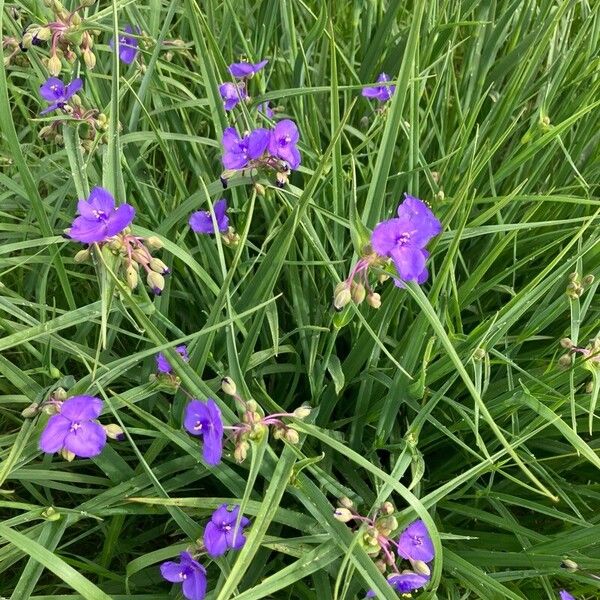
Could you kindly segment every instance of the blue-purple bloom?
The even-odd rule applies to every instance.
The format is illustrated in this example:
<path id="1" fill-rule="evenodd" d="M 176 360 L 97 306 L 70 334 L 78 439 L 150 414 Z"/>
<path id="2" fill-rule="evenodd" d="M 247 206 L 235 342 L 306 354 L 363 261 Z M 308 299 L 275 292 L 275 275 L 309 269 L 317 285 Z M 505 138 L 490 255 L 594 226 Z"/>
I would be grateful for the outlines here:
<path id="1" fill-rule="evenodd" d="M 50 77 L 40 86 L 40 94 L 44 100 L 51 103 L 47 108 L 40 112 L 40 116 L 58 109 L 62 109 L 69 100 L 82 88 L 83 84 L 82 79 L 78 78 L 66 85 L 59 79 L 55 77 Z"/>
<path id="2" fill-rule="evenodd" d="M 238 518 L 240 508 L 237 504 L 230 512 L 227 508 L 227 504 L 223 504 L 215 510 L 205 528 L 203 538 L 204 545 L 209 555 L 214 558 L 221 556 L 229 549 L 238 550 L 242 548 L 246 540 L 243 530 L 249 523 L 249 519 L 243 516 L 240 519 L 238 528 L 235 528 L 236 522 Z"/>
<path id="3" fill-rule="evenodd" d="M 269 101 L 266 101 L 258 105 L 257 109 L 269 119 L 273 119 L 274 113 L 273 109 L 269 106 Z"/>
<path id="4" fill-rule="evenodd" d="M 431 561 L 435 555 L 434 546 L 425 523 L 420 519 L 410 524 L 402 533 L 399 538 L 397 547 L 399 555 L 408 560 L 419 560 L 427 563 Z"/>
<path id="5" fill-rule="evenodd" d="M 428 272 L 425 265 L 429 254 L 425 248 L 428 242 L 443 230 L 440 222 L 424 202 L 407 194 L 405 199 L 398 209 L 398 217 L 379 223 L 375 228 L 371 237 L 371 245 L 377 254 L 391 258 L 395 265 L 401 280 L 396 280 L 396 284 L 402 287 L 404 281 L 415 281 L 420 285 L 428 279 Z"/>
<path id="6" fill-rule="evenodd" d="M 248 98 L 247 92 L 243 83 L 239 83 L 225 82 L 219 86 L 219 91 L 224 103 L 225 110 L 229 111 L 233 109 L 239 102 Z"/>
<path id="7" fill-rule="evenodd" d="M 269 150 L 270 154 L 286 162 L 290 169 L 295 169 L 299 166 L 301 159 L 297 146 L 299 138 L 299 132 L 295 123 L 292 120 L 287 119 L 279 121 L 272 131 L 269 142 Z"/>
<path id="8" fill-rule="evenodd" d="M 182 590 L 184 597 L 188 600 L 203 600 L 206 594 L 207 582 L 206 569 L 187 552 L 180 552 L 180 562 L 170 561 L 165 562 L 160 565 L 160 569 L 162 577 L 169 582 L 182 584 Z"/>
<path id="9" fill-rule="evenodd" d="M 575 597 L 565 590 L 561 590 L 559 593 L 560 597 L 561 600 L 576 600 Z"/>
<path id="10" fill-rule="evenodd" d="M 399 574 L 394 574 L 388 577 L 387 582 L 398 592 L 404 594 L 417 590 L 425 586 L 429 582 L 429 577 L 425 575 L 414 573 L 409 571 L 405 571 Z"/>
<path id="11" fill-rule="evenodd" d="M 396 89 L 396 85 L 382 85 L 378 86 L 372 86 L 365 87 L 362 91 L 362 96 L 369 98 L 375 98 L 382 102 L 389 100 L 394 94 Z M 376 81 L 379 83 L 385 83 L 390 81 L 389 75 L 381 73 Z"/>
<path id="12" fill-rule="evenodd" d="M 213 223 L 210 211 L 196 211 L 189 217 L 189 224 L 192 230 L 197 233 L 208 234 L 214 234 L 214 230 Z M 215 219 L 217 223 L 218 229 L 222 233 L 228 231 L 229 219 L 226 213 L 227 209 L 227 203 L 225 199 L 221 199 L 213 205 Z"/>
<path id="13" fill-rule="evenodd" d="M 221 412 L 214 400 L 210 399 L 205 402 L 194 399 L 189 402 L 185 409 L 184 422 L 184 427 L 190 434 L 202 437 L 203 441 L 203 458 L 207 464 L 214 466 L 221 462 L 223 439 L 223 425 Z"/>
<path id="14" fill-rule="evenodd" d="M 250 160 L 254 160 L 259 158 L 263 155 L 269 144 L 270 134 L 268 130 L 261 128 L 256 129 L 242 137 L 240 137 L 234 128 L 230 127 L 224 130 L 222 141 L 224 152 L 222 159 L 223 164 L 226 169 L 240 169 L 246 167 Z"/>
<path id="15" fill-rule="evenodd" d="M 106 433 L 103 427 L 96 421 L 102 410 L 102 401 L 99 397 L 83 396 L 74 396 L 62 402 L 59 413 L 50 417 L 42 434 L 39 441 L 39 448 L 46 453 L 54 453 L 64 449 L 78 457 L 89 458 L 99 455 L 106 444 Z"/>
<path id="16" fill-rule="evenodd" d="M 161 351 L 155 358 L 157 371 L 162 374 L 168 374 L 172 373 L 172 368 L 167 359 L 165 355 Z M 181 345 L 174 348 L 185 362 L 189 362 L 189 357 L 186 345 Z"/>
<path id="17" fill-rule="evenodd" d="M 123 29 L 126 35 L 119 36 L 119 57 L 122 62 L 129 65 L 133 63 L 137 55 L 138 49 L 138 39 L 130 34 L 141 35 L 141 29 L 138 25 L 134 28 L 130 25 L 126 25 Z M 114 38 L 109 41 L 110 48 L 114 50 L 115 43 Z"/>
<path id="18" fill-rule="evenodd" d="M 252 76 L 263 68 L 268 62 L 268 60 L 264 60 L 254 64 L 246 62 L 234 63 L 229 66 L 229 70 L 232 76 L 238 78 L 248 78 Z"/>
<path id="19" fill-rule="evenodd" d="M 74 220 L 67 234 L 74 240 L 84 243 L 96 243 L 105 241 L 109 238 L 123 231 L 132 222 L 135 215 L 135 210 L 130 204 L 123 204 L 118 207 L 115 206 L 115 200 L 108 190 L 100 187 L 94 187 L 87 200 L 78 200 L 78 210 L 79 216 Z"/>

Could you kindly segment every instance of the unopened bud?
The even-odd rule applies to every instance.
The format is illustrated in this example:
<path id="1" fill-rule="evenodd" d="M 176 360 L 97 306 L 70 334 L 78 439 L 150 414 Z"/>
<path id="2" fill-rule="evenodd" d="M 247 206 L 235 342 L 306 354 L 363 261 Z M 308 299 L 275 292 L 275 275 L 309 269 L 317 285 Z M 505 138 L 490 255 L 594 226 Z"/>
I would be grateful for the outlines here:
<path id="1" fill-rule="evenodd" d="M 83 58 L 87 68 L 91 70 L 96 66 L 96 57 L 94 53 L 90 50 L 86 48 L 83 52 Z"/>
<path id="2" fill-rule="evenodd" d="M 568 354 L 566 354 L 561 356 L 558 360 L 558 364 L 561 369 L 568 369 L 571 365 L 572 361 L 571 360 L 571 356 Z"/>
<path id="3" fill-rule="evenodd" d="M 82 263 L 86 262 L 90 259 L 91 253 L 89 249 L 84 249 L 77 252 L 74 257 L 74 262 L 79 264 Z"/>
<path id="4" fill-rule="evenodd" d="M 278 172 L 276 176 L 276 185 L 281 188 L 285 186 L 288 182 L 288 177 L 287 173 L 283 172 Z"/>
<path id="5" fill-rule="evenodd" d="M 373 308 L 377 309 L 381 307 L 381 297 L 379 293 L 374 292 L 370 292 L 367 296 L 366 299 L 367 303 Z"/>
<path id="6" fill-rule="evenodd" d="M 588 286 L 593 284 L 595 280 L 595 278 L 593 274 L 588 274 L 583 278 L 582 283 L 583 285 Z"/>
<path id="7" fill-rule="evenodd" d="M 369 125 L 369 117 L 367 116 L 363 116 L 360 120 L 359 124 L 362 129 L 368 129 Z"/>
<path id="8" fill-rule="evenodd" d="M 163 275 L 166 275 L 170 273 L 169 267 L 161 260 L 157 258 L 152 258 L 149 262 L 149 267 L 154 271 Z"/>
<path id="9" fill-rule="evenodd" d="M 387 501 L 382 504 L 381 508 L 381 512 L 386 515 L 390 515 L 394 513 L 395 512 L 395 508 L 394 506 L 391 502 Z"/>
<path id="10" fill-rule="evenodd" d="M 381 273 L 378 275 L 378 279 L 379 283 L 383 283 L 389 279 L 391 277 L 387 274 L 385 273 Z"/>
<path id="11" fill-rule="evenodd" d="M 345 496 L 338 499 L 338 504 L 342 507 L 349 509 L 353 508 L 355 506 L 354 505 L 353 501 L 349 498 Z"/>
<path id="12" fill-rule="evenodd" d="M 388 536 L 390 533 L 398 528 L 398 523 L 396 518 L 392 516 L 387 516 L 382 518 L 378 519 L 377 524 L 377 528 L 383 535 Z"/>
<path id="13" fill-rule="evenodd" d="M 285 431 L 284 435 L 284 439 L 291 444 L 298 444 L 299 442 L 299 436 L 298 432 L 294 429 L 288 428 Z"/>
<path id="14" fill-rule="evenodd" d="M 579 569 L 579 565 L 575 562 L 569 559 L 565 559 L 561 562 L 560 567 L 572 572 L 576 571 Z"/>
<path id="15" fill-rule="evenodd" d="M 234 452 L 234 458 L 238 463 L 242 463 L 246 459 L 249 446 L 249 442 L 242 441 L 236 445 Z"/>
<path id="16" fill-rule="evenodd" d="M 272 435 L 273 439 L 278 440 L 284 439 L 285 435 L 285 428 L 283 427 L 274 426 L 272 431 Z"/>
<path id="17" fill-rule="evenodd" d="M 60 406 L 53 402 L 49 402 L 51 403 L 46 403 L 42 405 L 42 411 L 46 414 L 50 416 L 57 415 L 60 411 Z"/>
<path id="18" fill-rule="evenodd" d="M 130 290 L 135 290 L 139 282 L 139 278 L 137 269 L 133 265 L 136 263 L 131 263 L 133 264 L 128 265 L 125 271 L 126 281 L 127 285 Z"/>
<path id="19" fill-rule="evenodd" d="M 375 563 L 374 563 L 376 567 L 382 574 L 386 572 L 387 568 L 387 566 L 386 562 L 380 559 L 380 560 L 375 561 Z"/>
<path id="20" fill-rule="evenodd" d="M 56 54 L 53 54 L 48 60 L 47 64 L 47 68 L 50 75 L 55 77 L 59 75 L 62 69 L 62 65 L 61 61 Z"/>
<path id="21" fill-rule="evenodd" d="M 424 561 L 420 560 L 410 560 L 412 566 L 415 573 L 423 575 L 429 577 L 431 572 L 429 567 Z"/>
<path id="22" fill-rule="evenodd" d="M 586 393 L 590 394 L 593 392 L 594 386 L 593 380 L 592 382 L 591 380 L 586 384 L 585 391 Z"/>
<path id="23" fill-rule="evenodd" d="M 65 389 L 61 387 L 57 387 L 52 394 L 52 398 L 57 401 L 61 402 L 66 400 L 68 396 L 66 390 Z"/>
<path id="24" fill-rule="evenodd" d="M 294 416 L 300 419 L 302 419 L 310 415 L 312 409 L 310 406 L 306 405 L 302 405 L 294 410 L 293 413 Z"/>
<path id="25" fill-rule="evenodd" d="M 570 282 L 574 282 L 575 281 L 579 278 L 579 274 L 577 272 L 573 272 L 569 274 L 568 278 Z"/>
<path id="26" fill-rule="evenodd" d="M 158 250 L 163 248 L 164 246 L 163 242 L 156 236 L 151 236 L 147 238 L 146 237 L 145 243 L 153 250 Z M 103 115 L 106 120 L 106 115 L 101 114 L 98 118 L 99 120 Z"/>
<path id="27" fill-rule="evenodd" d="M 560 339 L 560 344 L 563 348 L 567 349 L 571 349 L 573 347 L 573 343 L 571 339 L 567 337 Z"/>
<path id="28" fill-rule="evenodd" d="M 39 405 L 39 403 L 35 402 L 34 402 L 24 409 L 22 410 L 21 415 L 25 418 L 32 418 L 38 414 L 40 410 Z"/>
<path id="29" fill-rule="evenodd" d="M 254 183 L 254 189 L 257 195 L 261 197 L 264 197 L 266 192 L 265 188 L 262 184 L 258 183 Z"/>
<path id="30" fill-rule="evenodd" d="M 106 425 L 102 425 L 105 431 L 107 436 L 111 439 L 121 441 L 124 439 L 124 431 L 119 425 L 115 424 L 110 424 Z"/>
<path id="31" fill-rule="evenodd" d="M 41 513 L 42 518 L 46 519 L 48 521 L 56 521 L 60 519 L 61 515 L 54 507 L 50 506 Z"/>
<path id="32" fill-rule="evenodd" d="M 70 23 L 75 26 L 77 26 L 81 24 L 82 20 L 80 16 L 75 12 L 76 13 L 72 13 L 70 17 Z"/>
<path id="33" fill-rule="evenodd" d="M 443 190 L 441 188 L 435 195 L 436 200 L 441 201 L 443 201 L 445 198 L 445 194 Z"/>
<path id="34" fill-rule="evenodd" d="M 235 382 L 229 377 L 227 376 L 221 379 L 221 388 L 224 393 L 231 396 L 235 396 L 237 392 L 237 388 Z"/>
<path id="35" fill-rule="evenodd" d="M 334 293 L 334 307 L 338 310 L 342 310 L 352 299 L 352 295 L 348 285 L 345 281 L 336 286 Z"/>
<path id="36" fill-rule="evenodd" d="M 344 523 L 348 522 L 354 518 L 354 516 L 350 510 L 343 507 L 339 507 L 335 509 L 333 514 L 335 519 L 339 521 Z"/>
<path id="37" fill-rule="evenodd" d="M 165 285 L 165 279 L 161 274 L 154 271 L 149 271 L 147 275 L 147 283 L 151 290 L 155 295 L 160 295 L 164 289 Z"/>
<path id="38" fill-rule="evenodd" d="M 69 450 L 65 449 L 67 448 L 62 448 L 60 452 L 60 453 L 63 458 L 69 462 L 73 461 L 75 457 L 75 454 Z"/>
<path id="39" fill-rule="evenodd" d="M 71 98 L 71 103 L 73 106 L 80 107 L 82 106 L 82 102 L 81 98 L 78 94 L 74 94 Z"/>
<path id="40" fill-rule="evenodd" d="M 352 286 L 351 295 L 352 300 L 357 304 L 361 303 L 365 300 L 366 294 L 366 290 L 364 284 L 359 283 Z"/>
<path id="41" fill-rule="evenodd" d="M 473 354 L 473 359 L 479 361 L 483 360 L 486 356 L 486 352 L 484 348 L 479 347 L 477 348 L 476 348 Z"/>

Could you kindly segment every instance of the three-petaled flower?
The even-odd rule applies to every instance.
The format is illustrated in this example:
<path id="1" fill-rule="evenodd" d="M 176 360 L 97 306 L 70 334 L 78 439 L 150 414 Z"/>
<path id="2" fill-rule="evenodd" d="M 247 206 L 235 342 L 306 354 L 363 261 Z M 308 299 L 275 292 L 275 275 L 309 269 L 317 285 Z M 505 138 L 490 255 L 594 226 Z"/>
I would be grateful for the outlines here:
<path id="1" fill-rule="evenodd" d="M 396 280 L 396 284 L 402 288 L 404 281 L 415 281 L 419 284 L 424 283 L 428 277 L 428 272 L 425 265 L 429 254 L 425 247 L 430 240 L 441 232 L 442 227 L 440 222 L 424 202 L 407 194 L 406 199 L 400 205 L 397 212 L 398 217 L 379 223 L 375 228 L 371 237 L 371 246 L 376 253 L 382 256 L 391 258 L 398 272 L 400 280 Z"/>
<path id="2" fill-rule="evenodd" d="M 224 102 L 224 108 L 228 111 L 232 110 L 239 102 L 247 99 L 248 97 L 245 86 L 243 82 L 238 83 L 226 82 L 219 86 L 219 92 Z"/>
<path id="3" fill-rule="evenodd" d="M 270 135 L 269 131 L 263 128 L 259 128 L 252 131 L 241 137 L 234 128 L 230 127 L 223 132 L 222 142 L 224 149 L 222 161 L 225 168 L 234 170 L 246 167 L 251 160 L 259 159 L 263 155 L 269 144 Z"/>
<path id="4" fill-rule="evenodd" d="M 165 355 L 161 351 L 155 358 L 157 371 L 162 374 L 168 374 L 172 373 L 172 368 Z M 186 345 L 181 345 L 174 348 L 185 362 L 189 362 L 189 357 Z"/>
<path id="5" fill-rule="evenodd" d="M 66 400 L 59 405 L 59 413 L 50 417 L 42 434 L 39 441 L 39 448 L 46 453 L 52 453 L 65 450 L 75 456 L 86 458 L 94 457 L 100 454 L 106 443 L 106 431 L 96 420 L 101 413 L 103 404 L 100 398 L 82 395 L 84 396 L 75 396 Z"/>
<path id="6" fill-rule="evenodd" d="M 559 594 L 561 600 L 576 600 L 575 597 L 565 590 L 560 590 Z"/>
<path id="7" fill-rule="evenodd" d="M 208 234 L 214 234 L 215 231 L 210 211 L 196 211 L 189 217 L 189 224 L 192 230 L 197 233 Z M 214 204 L 213 209 L 218 230 L 222 233 L 228 231 L 229 219 L 226 213 L 227 209 L 227 203 L 225 199 L 221 199 Z"/>
<path id="8" fill-rule="evenodd" d="M 297 169 L 301 161 L 300 154 L 297 147 L 297 143 L 299 139 L 299 134 L 297 126 L 292 120 L 284 119 L 285 120 L 279 121 L 271 133 L 268 146 L 270 154 L 286 162 L 290 169 Z"/>
<path id="9" fill-rule="evenodd" d="M 184 597 L 188 600 L 203 600 L 206 594 L 207 580 L 206 569 L 187 552 L 181 552 L 179 562 L 171 561 L 164 562 L 160 565 L 160 569 L 162 577 L 169 582 L 182 584 L 182 590 Z"/>
<path id="10" fill-rule="evenodd" d="M 69 237 L 82 243 L 96 243 L 105 241 L 109 238 L 120 233 L 132 222 L 135 215 L 135 209 L 130 204 L 123 204 L 118 207 L 115 206 L 115 200 L 108 190 L 100 187 L 94 187 L 87 200 L 78 200 L 78 209 L 79 216 L 73 222 L 68 232 Z"/>
<path id="11" fill-rule="evenodd" d="M 137 26 L 126 25 L 123 29 L 125 35 L 119 36 L 119 57 L 122 62 L 129 65 L 133 63 L 137 55 L 138 49 L 138 39 L 134 35 L 141 36 L 141 28 Z M 110 48 L 114 50 L 115 44 L 114 38 L 109 41 Z"/>
<path id="12" fill-rule="evenodd" d="M 82 79 L 78 78 L 66 85 L 59 79 L 55 77 L 50 77 L 40 86 L 40 94 L 45 101 L 52 103 L 39 113 L 43 115 L 55 110 L 64 108 L 67 102 L 82 88 L 83 84 Z"/>
<path id="13" fill-rule="evenodd" d="M 375 98 L 382 102 L 389 100 L 394 94 L 396 89 L 396 85 L 381 85 L 379 86 L 367 86 L 362 91 L 362 96 L 369 98 Z M 385 73 L 381 73 L 376 82 L 384 84 L 390 81 L 389 76 Z"/>
<path id="14" fill-rule="evenodd" d="M 206 403 L 195 399 L 190 401 L 186 407 L 184 417 L 184 427 L 191 435 L 202 437 L 203 443 L 203 457 L 206 463 L 212 466 L 218 465 L 221 460 L 223 441 L 223 425 L 221 412 L 214 400 L 208 399 Z"/>
<path id="15" fill-rule="evenodd" d="M 418 590 L 426 585 L 429 580 L 428 576 L 419 574 L 409 571 L 405 571 L 398 574 L 394 574 L 388 577 L 387 581 L 396 591 L 403 594 Z"/>
<path id="16" fill-rule="evenodd" d="M 433 543 L 425 523 L 419 519 L 410 524 L 401 534 L 398 540 L 397 547 L 399 555 L 408 560 L 419 560 L 427 563 L 434 559 L 435 553 Z"/>
<path id="17" fill-rule="evenodd" d="M 230 512 L 226 504 L 222 504 L 213 513 L 210 520 L 206 525 L 203 536 L 203 541 L 209 555 L 214 558 L 221 556 L 229 549 L 238 550 L 242 548 L 246 540 L 243 530 L 249 523 L 249 519 L 243 516 L 239 517 L 239 513 L 240 507 L 236 504 Z M 239 524 L 236 529 L 236 524 L 239 518 Z"/>
<path id="18" fill-rule="evenodd" d="M 229 65 L 229 70 L 232 76 L 240 79 L 252 77 L 256 73 L 262 69 L 268 62 L 268 60 L 263 60 L 257 63 L 242 62 Z"/>

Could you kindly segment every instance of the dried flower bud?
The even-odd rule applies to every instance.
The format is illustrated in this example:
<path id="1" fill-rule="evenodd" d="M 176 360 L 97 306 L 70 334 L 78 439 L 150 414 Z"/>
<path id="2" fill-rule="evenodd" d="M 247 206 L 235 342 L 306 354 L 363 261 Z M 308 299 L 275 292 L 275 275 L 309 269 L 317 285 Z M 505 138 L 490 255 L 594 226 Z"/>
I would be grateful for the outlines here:
<path id="1" fill-rule="evenodd" d="M 285 186 L 288 182 L 288 177 L 287 173 L 283 172 L 277 172 L 276 177 L 276 185 L 281 188 Z"/>
<path id="2" fill-rule="evenodd" d="M 560 339 L 560 344 L 563 348 L 567 349 L 571 349 L 573 346 L 574 345 L 571 339 L 567 337 Z"/>
<path id="3" fill-rule="evenodd" d="M 91 253 L 89 249 L 84 249 L 77 252 L 74 257 L 74 262 L 79 264 L 82 263 L 86 262 L 90 259 L 91 255 Z"/>
<path id="4" fill-rule="evenodd" d="M 61 61 L 56 54 L 53 54 L 48 60 L 47 64 L 47 68 L 50 75 L 55 77 L 59 75 L 62 69 L 62 65 Z"/>
<path id="5" fill-rule="evenodd" d="M 359 283 L 352 286 L 351 294 L 351 298 L 356 304 L 360 304 L 365 300 L 366 294 L 366 290 L 363 284 Z"/>
<path id="6" fill-rule="evenodd" d="M 149 267 L 154 271 L 163 275 L 166 275 L 170 273 L 169 267 L 161 260 L 157 258 L 152 258 L 149 262 Z"/>
<path id="7" fill-rule="evenodd" d="M 377 309 L 381 307 L 381 297 L 379 293 L 374 292 L 370 292 L 367 296 L 366 299 L 367 303 L 373 308 Z"/>
<path id="8" fill-rule="evenodd" d="M 140 248 L 135 248 L 131 254 L 131 258 L 137 262 L 137 263 L 145 265 L 149 262 L 148 256 L 146 252 Z M 109 247 L 112 249 L 122 249 L 123 247 L 122 241 L 118 238 L 115 238 L 109 242 Z"/>
<path id="9" fill-rule="evenodd" d="M 353 508 L 354 504 L 352 500 L 345 496 L 338 499 L 338 504 L 342 507 L 349 509 Z"/>
<path id="10" fill-rule="evenodd" d="M 584 286 L 588 286 L 593 284 L 595 280 L 595 278 L 593 274 L 588 274 L 583 278 L 582 283 Z"/>
<path id="11" fill-rule="evenodd" d="M 115 424 L 110 424 L 106 425 L 102 425 L 106 433 L 107 437 L 114 440 L 121 441 L 124 439 L 124 431 L 119 425 Z"/>
<path id="12" fill-rule="evenodd" d="M 40 407 L 39 403 L 35 402 L 34 402 L 24 409 L 22 410 L 21 415 L 25 418 L 32 418 L 36 416 L 40 411 Z"/>
<path id="13" fill-rule="evenodd" d="M 561 356 L 558 360 L 558 364 L 559 368 L 564 369 L 568 369 L 571 365 L 572 361 L 571 360 L 571 356 L 568 354 L 566 354 Z"/>
<path id="14" fill-rule="evenodd" d="M 579 566 L 577 563 L 569 559 L 565 559 L 561 562 L 560 566 L 565 569 L 569 571 L 574 572 L 578 570 Z"/>
<path id="15" fill-rule="evenodd" d="M 431 573 L 429 566 L 424 561 L 420 560 L 410 560 L 414 572 L 429 577 Z"/>
<path id="16" fill-rule="evenodd" d="M 63 458 L 69 462 L 73 461 L 75 457 L 75 454 L 65 448 L 62 448 L 60 452 L 60 453 Z"/>
<path id="17" fill-rule="evenodd" d="M 246 458 L 249 447 L 249 443 L 245 441 L 240 441 L 236 446 L 234 452 L 234 457 L 237 463 L 242 463 Z"/>
<path id="18" fill-rule="evenodd" d="M 285 431 L 284 435 L 284 439 L 291 444 L 295 444 L 299 443 L 299 436 L 298 432 L 294 429 L 288 427 Z"/>
<path id="19" fill-rule="evenodd" d="M 147 283 L 150 288 L 155 295 L 160 295 L 164 289 L 165 285 L 164 277 L 160 274 L 154 271 L 149 271 L 147 275 Z"/>
<path id="20" fill-rule="evenodd" d="M 380 511 L 381 510 L 382 514 L 389 515 L 393 514 L 395 512 L 395 508 L 393 504 L 391 502 L 387 501 L 382 504 Z"/>
<path id="21" fill-rule="evenodd" d="M 348 522 L 354 518 L 353 513 L 348 509 L 343 507 L 339 507 L 335 509 L 333 514 L 335 519 L 339 521 L 344 523 Z"/>
<path id="22" fill-rule="evenodd" d="M 297 408 L 293 411 L 293 415 L 298 418 L 302 419 L 310 415 L 312 409 L 310 406 L 306 405 L 301 405 L 301 406 Z"/>
<path id="23" fill-rule="evenodd" d="M 338 310 L 342 310 L 352 299 L 352 295 L 349 287 L 346 282 L 342 282 L 335 287 L 334 294 L 334 307 Z"/>
<path id="24" fill-rule="evenodd" d="M 146 237 L 145 243 L 153 250 L 159 250 L 163 248 L 164 246 L 163 242 L 156 236 L 151 236 L 147 238 Z M 106 121 L 106 116 L 102 114 L 98 116 L 98 121 L 102 115 Z"/>

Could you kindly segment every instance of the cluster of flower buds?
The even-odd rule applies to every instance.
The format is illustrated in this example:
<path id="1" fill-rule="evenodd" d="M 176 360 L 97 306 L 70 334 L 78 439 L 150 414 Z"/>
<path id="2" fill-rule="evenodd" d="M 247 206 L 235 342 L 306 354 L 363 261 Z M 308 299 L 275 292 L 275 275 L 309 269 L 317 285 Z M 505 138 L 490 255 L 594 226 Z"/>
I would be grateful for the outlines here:
<path id="1" fill-rule="evenodd" d="M 224 377 L 221 383 L 221 388 L 223 392 L 233 397 L 242 409 L 242 422 L 229 428 L 232 432 L 235 444 L 234 454 L 236 461 L 240 463 L 244 461 L 250 446 L 250 441 L 261 441 L 271 427 L 274 439 L 280 439 L 292 444 L 300 442 L 298 432 L 283 421 L 282 418 L 290 418 L 303 419 L 311 413 L 311 407 L 304 405 L 300 406 L 291 413 L 279 413 L 263 416 L 258 403 L 253 399 L 246 401 L 238 394 L 236 385 L 230 377 Z"/>
<path id="2" fill-rule="evenodd" d="M 393 532 L 398 529 L 398 522 L 394 515 L 396 509 L 391 502 L 385 502 L 377 509 L 372 517 L 361 516 L 356 510 L 351 499 L 345 497 L 338 500 L 338 506 L 334 511 L 334 517 L 341 522 L 347 523 L 354 521 L 357 526 L 362 527 L 359 542 L 368 554 L 372 557 L 381 573 L 386 575 L 388 583 L 397 591 L 403 594 L 408 594 L 425 586 L 430 579 L 430 569 L 428 564 L 432 561 L 435 555 L 432 541 L 426 526 L 421 520 L 414 521 L 402 532 L 397 540 L 392 539 Z M 402 569 L 397 564 L 398 558 L 408 561 L 410 568 Z M 374 597 L 373 592 L 368 592 L 367 597 Z"/>
<path id="3" fill-rule="evenodd" d="M 593 274 L 589 274 L 583 277 L 577 272 L 574 272 L 569 275 L 569 282 L 566 288 L 566 294 L 571 299 L 577 299 L 581 297 L 587 287 L 593 284 L 595 279 Z"/>
<path id="4" fill-rule="evenodd" d="M 558 362 L 560 367 L 566 369 L 570 367 L 572 363 L 572 353 L 580 353 L 585 359 L 584 365 L 586 368 L 594 373 L 600 373 L 600 337 L 595 338 L 585 347 L 577 347 L 570 338 L 566 337 L 560 340 L 560 345 L 571 352 L 560 357 Z"/>
<path id="5" fill-rule="evenodd" d="M 53 16 L 44 24 L 32 24 L 25 29 L 19 47 L 21 51 L 25 52 L 34 46 L 40 46 L 49 41 L 49 57 L 45 62 L 49 74 L 54 77 L 60 74 L 63 67 L 62 58 L 72 64 L 79 54 L 89 69 L 93 69 L 96 63 L 96 57 L 92 50 L 94 43 L 94 37 L 98 32 L 87 29 L 82 24 L 82 18 L 79 13 L 85 8 L 93 5 L 96 0 L 80 0 L 79 5 L 74 11 L 68 11 L 59 0 L 44 0 L 44 4 L 51 10 Z"/>

